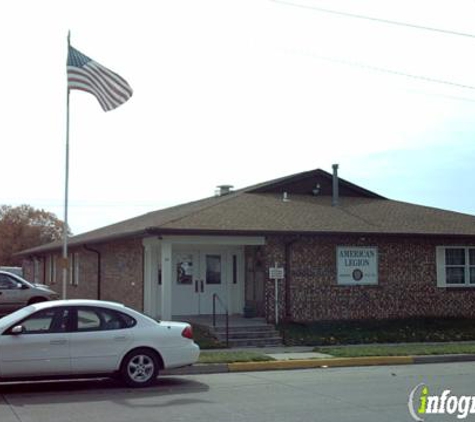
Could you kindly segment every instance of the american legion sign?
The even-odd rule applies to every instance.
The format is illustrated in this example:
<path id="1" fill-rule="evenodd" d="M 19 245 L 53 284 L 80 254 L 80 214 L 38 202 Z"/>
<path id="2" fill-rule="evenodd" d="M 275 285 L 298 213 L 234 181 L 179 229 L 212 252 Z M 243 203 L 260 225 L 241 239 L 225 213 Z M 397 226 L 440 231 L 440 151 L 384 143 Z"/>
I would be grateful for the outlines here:
<path id="1" fill-rule="evenodd" d="M 337 280 L 338 284 L 348 285 L 367 284 L 378 284 L 378 252 L 377 247 L 344 247 L 337 247 Z"/>

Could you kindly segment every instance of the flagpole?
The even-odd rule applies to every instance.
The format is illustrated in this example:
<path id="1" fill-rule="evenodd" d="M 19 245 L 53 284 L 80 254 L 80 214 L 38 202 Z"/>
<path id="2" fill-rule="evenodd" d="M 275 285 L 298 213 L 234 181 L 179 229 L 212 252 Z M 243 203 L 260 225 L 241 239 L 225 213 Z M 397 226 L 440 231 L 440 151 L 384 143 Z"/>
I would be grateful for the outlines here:
<path id="1" fill-rule="evenodd" d="M 69 175 L 69 105 L 70 93 L 69 86 L 67 83 L 66 117 L 66 142 L 65 177 L 65 188 L 64 211 L 63 236 L 63 248 L 62 271 L 62 298 L 66 300 L 67 294 L 68 263 L 68 197 Z M 67 39 L 68 43 L 68 54 L 69 56 L 70 38 L 70 32 L 69 30 Z"/>

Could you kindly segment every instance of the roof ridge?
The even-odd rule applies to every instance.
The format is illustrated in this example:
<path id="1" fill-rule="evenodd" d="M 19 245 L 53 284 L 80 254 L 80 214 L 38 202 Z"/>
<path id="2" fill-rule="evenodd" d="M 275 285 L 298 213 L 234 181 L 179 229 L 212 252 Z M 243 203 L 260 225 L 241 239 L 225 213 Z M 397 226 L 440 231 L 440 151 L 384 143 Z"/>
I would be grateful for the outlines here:
<path id="1" fill-rule="evenodd" d="M 203 211 L 214 207 L 226 201 L 246 193 L 253 193 L 254 190 L 260 188 L 277 183 L 284 180 L 296 177 L 300 177 L 307 174 L 310 174 L 316 171 L 324 171 L 320 169 L 315 169 L 306 171 L 274 179 L 264 182 L 242 188 L 227 194 L 221 197 L 217 197 L 224 199 L 203 207 L 197 210 L 192 210 L 184 215 L 167 221 L 161 224 L 164 225 L 174 223 L 198 213 Z M 192 202 L 188 203 L 175 206 L 178 207 L 191 204 Z M 203 201 L 207 199 L 211 199 L 214 197 L 203 198 Z M 157 212 L 166 210 L 166 209 L 155 211 Z"/>

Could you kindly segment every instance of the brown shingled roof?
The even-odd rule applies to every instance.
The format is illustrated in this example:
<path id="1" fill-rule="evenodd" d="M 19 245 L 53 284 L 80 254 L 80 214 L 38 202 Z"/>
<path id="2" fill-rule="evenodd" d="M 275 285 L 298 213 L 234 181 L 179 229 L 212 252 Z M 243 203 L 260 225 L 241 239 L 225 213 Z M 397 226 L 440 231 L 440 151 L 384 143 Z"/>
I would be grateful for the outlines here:
<path id="1" fill-rule="evenodd" d="M 330 193 L 331 175 L 321 170 L 314 170 L 256 185 L 219 197 L 213 197 L 153 212 L 73 237 L 68 242 L 71 246 L 101 242 L 114 239 L 164 233 L 220 233 L 238 234 L 295 233 L 344 233 L 436 235 L 461 236 L 475 236 L 475 216 L 390 200 L 344 180 L 340 178 L 341 194 L 340 203 L 337 207 L 332 206 Z M 54 250 L 61 248 L 61 241 L 23 251 L 20 255 L 26 255 Z M 314 196 L 310 188 L 318 183 L 320 187 L 320 195 Z M 284 203 L 282 196 L 283 191 L 288 193 L 289 201 Z"/>

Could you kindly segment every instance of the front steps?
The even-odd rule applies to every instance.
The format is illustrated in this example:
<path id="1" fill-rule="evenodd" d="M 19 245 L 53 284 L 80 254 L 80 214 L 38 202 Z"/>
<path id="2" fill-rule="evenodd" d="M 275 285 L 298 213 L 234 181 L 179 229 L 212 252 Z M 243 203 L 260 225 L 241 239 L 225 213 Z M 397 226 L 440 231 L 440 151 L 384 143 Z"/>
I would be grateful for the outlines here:
<path id="1" fill-rule="evenodd" d="M 273 325 L 268 324 L 263 320 L 259 322 L 252 320 L 253 324 L 231 325 L 229 327 L 229 347 L 233 348 L 240 347 L 257 347 L 278 346 L 282 346 L 282 339 L 279 332 L 278 332 Z M 221 325 L 216 327 L 210 327 L 217 339 L 224 343 L 226 342 L 226 327 Z"/>

